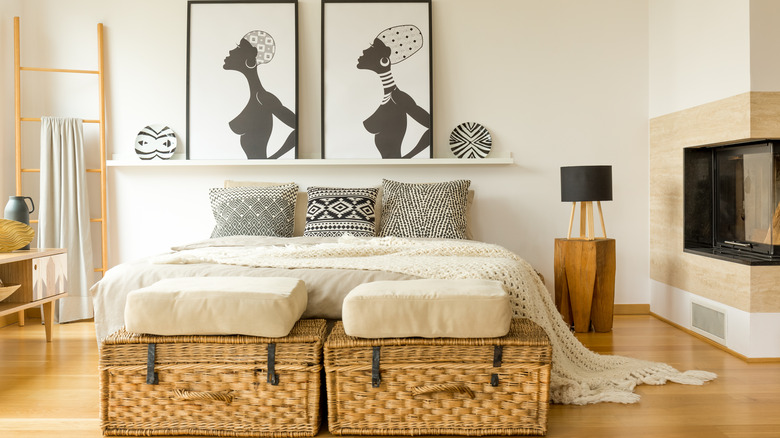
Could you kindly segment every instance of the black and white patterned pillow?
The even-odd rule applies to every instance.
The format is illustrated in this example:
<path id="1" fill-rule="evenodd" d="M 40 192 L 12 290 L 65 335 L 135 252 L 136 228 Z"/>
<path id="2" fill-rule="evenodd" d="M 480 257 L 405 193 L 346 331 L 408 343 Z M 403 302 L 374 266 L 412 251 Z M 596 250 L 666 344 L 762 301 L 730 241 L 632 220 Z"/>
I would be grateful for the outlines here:
<path id="1" fill-rule="evenodd" d="M 467 239 L 467 196 L 470 180 L 460 180 L 438 183 L 404 183 L 383 179 L 382 211 L 378 236 L 391 236 L 415 238 L 436 238 Z"/>
<path id="2" fill-rule="evenodd" d="M 374 188 L 341 188 L 309 187 L 307 191 L 308 199 L 304 236 L 338 237 L 348 233 L 355 236 L 366 237 L 373 237 L 375 233 L 375 207 L 378 189 Z"/>
<path id="3" fill-rule="evenodd" d="M 276 186 L 260 187 L 247 187 L 213 188 L 209 189 L 210 202 L 216 225 L 211 235 L 211 238 L 238 235 L 246 235 L 288 237 L 293 235 L 295 207 L 297 192 L 297 183 Z"/>

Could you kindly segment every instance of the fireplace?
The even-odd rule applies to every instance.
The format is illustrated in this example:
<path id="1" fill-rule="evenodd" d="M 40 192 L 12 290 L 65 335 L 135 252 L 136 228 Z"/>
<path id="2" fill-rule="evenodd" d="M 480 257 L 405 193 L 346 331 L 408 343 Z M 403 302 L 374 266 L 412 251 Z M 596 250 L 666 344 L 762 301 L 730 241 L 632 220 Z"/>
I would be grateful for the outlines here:
<path id="1" fill-rule="evenodd" d="M 749 265 L 780 265 L 780 140 L 770 140 L 714 147 L 684 148 L 684 251 Z"/>

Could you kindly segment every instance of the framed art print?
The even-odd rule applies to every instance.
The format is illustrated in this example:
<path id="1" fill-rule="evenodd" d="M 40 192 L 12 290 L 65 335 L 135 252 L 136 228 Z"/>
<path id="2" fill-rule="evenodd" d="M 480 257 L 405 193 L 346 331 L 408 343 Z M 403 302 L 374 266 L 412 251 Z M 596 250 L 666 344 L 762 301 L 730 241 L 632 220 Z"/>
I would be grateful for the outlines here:
<path id="1" fill-rule="evenodd" d="M 432 158 L 432 75 L 431 22 L 431 0 L 354 1 L 342 0 L 323 0 L 322 9 L 322 157 L 327 159 L 348 158 Z"/>
<path id="2" fill-rule="evenodd" d="M 297 70 L 297 0 L 255 1 L 188 1 L 187 83 L 187 159 L 297 159 L 298 89 Z"/>

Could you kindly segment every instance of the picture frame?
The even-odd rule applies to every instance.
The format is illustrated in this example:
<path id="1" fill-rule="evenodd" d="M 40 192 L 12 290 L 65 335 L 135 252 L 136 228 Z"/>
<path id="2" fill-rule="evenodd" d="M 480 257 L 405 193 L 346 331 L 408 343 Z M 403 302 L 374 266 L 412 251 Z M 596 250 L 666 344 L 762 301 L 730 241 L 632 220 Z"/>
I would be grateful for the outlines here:
<path id="1" fill-rule="evenodd" d="M 411 158 L 420 159 L 433 158 L 433 100 L 431 0 L 394 0 L 378 1 L 322 0 L 322 134 L 322 158 L 331 159 L 372 158 L 393 159 Z"/>
<path id="2" fill-rule="evenodd" d="M 298 31 L 297 26 L 298 0 L 190 1 L 187 4 L 186 158 L 191 160 L 208 159 L 295 159 L 298 155 Z"/>

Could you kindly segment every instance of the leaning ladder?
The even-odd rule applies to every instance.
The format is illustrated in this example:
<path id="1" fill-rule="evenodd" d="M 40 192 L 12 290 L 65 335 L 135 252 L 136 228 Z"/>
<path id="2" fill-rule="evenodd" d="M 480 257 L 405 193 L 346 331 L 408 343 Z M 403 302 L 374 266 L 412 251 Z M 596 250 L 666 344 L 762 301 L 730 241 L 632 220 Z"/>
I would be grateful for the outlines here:
<path id="1" fill-rule="evenodd" d="M 30 71 L 81 74 L 97 75 L 99 85 L 99 119 L 95 120 L 84 119 L 82 123 L 97 123 L 99 127 L 99 156 L 100 168 L 85 169 L 87 173 L 100 173 L 100 194 L 101 216 L 97 218 L 91 218 L 90 222 L 101 224 L 101 266 L 93 270 L 105 274 L 108 265 L 107 226 L 106 177 L 105 116 L 104 81 L 103 42 L 103 23 L 97 23 L 98 53 L 98 70 L 83 70 L 22 67 L 20 63 L 20 28 L 19 17 L 14 17 L 14 53 L 15 105 L 15 158 L 16 196 L 23 196 L 22 183 L 22 173 L 40 173 L 40 168 L 23 168 L 22 163 L 22 148 L 21 127 L 23 122 L 40 122 L 41 118 L 21 117 L 21 71 Z M 24 314 L 20 311 L 19 318 L 20 325 L 24 324 Z M 34 220 L 30 222 L 38 222 Z"/>

